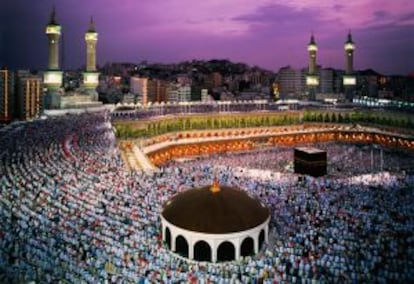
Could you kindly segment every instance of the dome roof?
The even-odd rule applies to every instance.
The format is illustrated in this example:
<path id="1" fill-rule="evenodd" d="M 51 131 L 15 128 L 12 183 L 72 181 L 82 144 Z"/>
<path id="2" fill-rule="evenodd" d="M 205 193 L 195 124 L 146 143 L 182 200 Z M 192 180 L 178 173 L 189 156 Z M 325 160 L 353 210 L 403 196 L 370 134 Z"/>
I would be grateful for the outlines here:
<path id="1" fill-rule="evenodd" d="M 166 203 L 162 215 L 167 221 L 176 226 L 187 230 L 206 233 L 219 234 L 238 232 L 247 230 L 255 227 L 266 221 L 269 216 L 269 211 L 260 201 L 249 196 L 245 191 L 221 186 L 219 191 L 213 192 L 210 187 L 201 187 L 203 188 L 191 189 L 178 194 Z"/>

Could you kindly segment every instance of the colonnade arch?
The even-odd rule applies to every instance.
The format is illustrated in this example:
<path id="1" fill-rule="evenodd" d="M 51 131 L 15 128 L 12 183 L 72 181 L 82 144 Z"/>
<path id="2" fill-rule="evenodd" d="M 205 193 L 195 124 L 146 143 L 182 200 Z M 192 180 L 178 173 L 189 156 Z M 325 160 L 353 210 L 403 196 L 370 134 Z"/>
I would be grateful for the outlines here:
<path id="1" fill-rule="evenodd" d="M 170 250 L 172 248 L 171 245 L 171 233 L 169 228 L 167 227 L 165 230 L 165 240 L 166 244 Z"/>
<path id="2" fill-rule="evenodd" d="M 236 256 L 235 253 L 235 249 L 234 244 L 228 241 L 225 241 L 220 244 L 217 249 L 217 260 L 218 262 L 223 261 L 229 261 L 234 260 Z"/>
<path id="3" fill-rule="evenodd" d="M 189 252 L 189 248 L 187 240 L 181 235 L 180 235 L 176 237 L 175 243 L 176 253 L 184 257 L 188 257 Z"/>
<path id="4" fill-rule="evenodd" d="M 201 240 L 197 242 L 196 242 L 193 249 L 194 250 L 193 259 L 199 261 L 211 261 L 212 259 L 212 251 L 210 245 L 206 242 Z"/>
<path id="5" fill-rule="evenodd" d="M 263 230 L 261 230 L 259 236 L 259 250 L 260 250 L 262 246 L 265 241 L 265 231 Z"/>
<path id="6" fill-rule="evenodd" d="M 243 240 L 243 241 L 240 248 L 240 255 L 244 257 L 247 256 L 253 255 L 255 253 L 254 248 L 254 240 L 250 237 L 248 237 Z"/>

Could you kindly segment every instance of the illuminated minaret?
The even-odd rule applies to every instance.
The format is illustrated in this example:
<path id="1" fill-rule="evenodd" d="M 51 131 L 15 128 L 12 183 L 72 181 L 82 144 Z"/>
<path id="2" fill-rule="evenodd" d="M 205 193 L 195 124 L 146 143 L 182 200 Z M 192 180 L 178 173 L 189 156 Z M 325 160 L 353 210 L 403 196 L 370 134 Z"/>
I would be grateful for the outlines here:
<path id="1" fill-rule="evenodd" d="M 346 68 L 345 72 L 347 75 L 351 75 L 353 72 L 353 54 L 355 47 L 355 46 L 352 40 L 352 36 L 350 32 L 348 34 L 347 40 L 344 45 L 346 60 Z"/>
<path id="2" fill-rule="evenodd" d="M 45 108 L 50 109 L 55 109 L 60 108 L 60 102 L 62 90 L 61 91 L 62 81 L 62 71 L 60 71 L 59 62 L 59 41 L 61 34 L 61 26 L 57 23 L 55 10 L 54 7 L 51 14 L 50 21 L 46 27 L 46 33 L 48 40 L 48 69 L 44 73 L 44 84 L 47 89 L 45 100 Z"/>
<path id="3" fill-rule="evenodd" d="M 307 48 L 309 53 L 309 64 L 308 73 L 306 77 L 306 82 L 308 87 L 309 95 L 309 99 L 314 100 L 315 98 L 316 87 L 319 85 L 319 79 L 316 71 L 317 67 L 316 63 L 317 55 L 317 50 L 318 50 L 314 37 L 312 33 L 310 41 Z"/>
<path id="4" fill-rule="evenodd" d="M 51 18 L 49 23 L 46 27 L 46 32 L 48 39 L 49 54 L 48 61 L 48 70 L 59 70 L 59 41 L 61 34 L 61 26 L 57 23 L 56 18 L 56 13 L 54 7 L 53 10 L 51 14 Z"/>
<path id="5" fill-rule="evenodd" d="M 84 87 L 86 93 L 92 95 L 92 100 L 97 100 L 97 95 L 96 89 L 99 83 L 99 74 L 96 68 L 96 47 L 98 39 L 98 33 L 96 32 L 95 25 L 93 18 L 91 18 L 89 28 L 85 34 L 86 50 L 86 70 L 83 75 L 83 79 Z"/>
<path id="6" fill-rule="evenodd" d="M 352 100 L 354 87 L 356 84 L 356 78 L 354 74 L 353 67 L 353 55 L 355 47 L 355 45 L 352 39 L 352 35 L 349 31 L 346 42 L 344 43 L 345 57 L 346 64 L 345 69 L 345 73 L 343 79 L 343 84 L 345 89 L 345 93 L 348 100 Z"/>

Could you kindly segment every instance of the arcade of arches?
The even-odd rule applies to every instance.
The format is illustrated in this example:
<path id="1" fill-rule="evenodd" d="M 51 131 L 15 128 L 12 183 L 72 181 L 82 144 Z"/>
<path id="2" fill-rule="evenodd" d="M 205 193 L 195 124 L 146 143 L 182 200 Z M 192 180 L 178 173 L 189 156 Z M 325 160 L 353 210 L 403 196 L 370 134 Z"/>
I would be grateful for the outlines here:
<path id="1" fill-rule="evenodd" d="M 155 150 L 151 150 L 151 146 L 147 147 L 146 154 L 155 166 L 159 166 L 171 159 L 219 153 L 250 150 L 266 146 L 291 146 L 309 143 L 329 142 L 333 141 L 355 143 L 374 143 L 389 147 L 393 147 L 407 149 L 414 149 L 414 140 L 412 137 L 393 133 L 377 131 L 370 129 L 334 129 L 331 127 L 308 129 L 303 130 L 296 126 L 292 128 L 284 128 L 284 131 L 275 132 L 265 128 L 256 129 L 220 131 L 208 131 L 198 132 L 183 134 L 182 133 L 169 138 L 164 137 L 163 141 L 156 141 L 162 143 L 166 146 Z"/>
<path id="2" fill-rule="evenodd" d="M 258 249 L 255 249 L 255 241 L 253 237 L 249 236 L 245 237 L 241 242 L 238 248 L 236 248 L 233 242 L 227 241 L 223 241 L 219 244 L 214 252 L 209 243 L 203 240 L 198 240 L 191 249 L 185 237 L 181 235 L 179 235 L 172 240 L 170 228 L 169 230 L 168 226 L 165 230 L 164 240 L 168 248 L 183 257 L 192 259 L 198 261 L 219 262 L 228 261 L 232 261 L 240 257 L 255 255 L 265 242 L 265 230 L 262 229 L 258 237 Z M 190 248 L 192 251 L 192 257 L 190 257 Z"/>

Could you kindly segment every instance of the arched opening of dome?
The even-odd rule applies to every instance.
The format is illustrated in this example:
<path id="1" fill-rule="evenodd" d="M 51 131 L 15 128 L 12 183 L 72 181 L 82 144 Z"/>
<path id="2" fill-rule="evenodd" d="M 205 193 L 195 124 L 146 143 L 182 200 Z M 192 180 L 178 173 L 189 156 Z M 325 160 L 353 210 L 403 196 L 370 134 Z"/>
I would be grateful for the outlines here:
<path id="1" fill-rule="evenodd" d="M 248 237 L 244 239 L 241 245 L 240 251 L 240 255 L 244 257 L 245 256 L 249 256 L 254 254 L 254 240 L 250 237 Z"/>
<path id="2" fill-rule="evenodd" d="M 186 239 L 183 236 L 179 235 L 176 239 L 176 253 L 177 253 L 182 256 L 187 258 L 188 256 L 188 243 Z"/>
<path id="3" fill-rule="evenodd" d="M 194 260 L 201 261 L 211 261 L 211 250 L 210 246 L 207 242 L 203 241 L 198 241 L 194 246 Z"/>
<path id="4" fill-rule="evenodd" d="M 263 244 L 265 240 L 265 231 L 263 230 L 261 230 L 259 237 L 259 249 L 261 249 Z"/>
<path id="5" fill-rule="evenodd" d="M 235 248 L 233 244 L 231 242 L 225 241 L 219 245 L 217 252 L 217 260 L 218 262 L 223 261 L 230 261 L 235 259 Z"/>
<path id="6" fill-rule="evenodd" d="M 168 227 L 166 227 L 165 234 L 165 242 L 169 249 L 171 249 L 171 233 Z"/>

